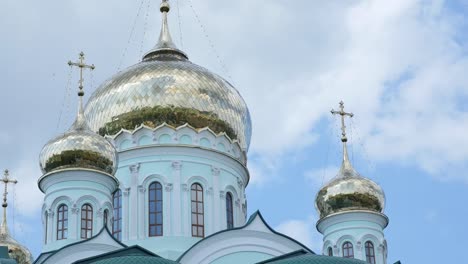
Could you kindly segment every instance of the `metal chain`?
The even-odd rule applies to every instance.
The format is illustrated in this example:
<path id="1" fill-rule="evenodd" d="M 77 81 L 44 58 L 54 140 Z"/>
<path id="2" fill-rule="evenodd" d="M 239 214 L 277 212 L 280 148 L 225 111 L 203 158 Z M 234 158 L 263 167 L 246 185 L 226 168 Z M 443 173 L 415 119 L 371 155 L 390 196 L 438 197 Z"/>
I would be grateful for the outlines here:
<path id="1" fill-rule="evenodd" d="M 230 75 L 225 63 L 224 63 L 216 49 L 214 44 L 207 32 L 206 28 L 201 21 L 201 20 L 194 8 L 192 0 L 188 0 L 189 5 L 194 14 L 194 15 L 202 30 L 213 52 L 217 58 L 219 63 L 220 63 L 221 67 L 231 83 L 234 84 L 232 76 Z"/>
<path id="2" fill-rule="evenodd" d="M 128 40 L 123 53 L 121 57 L 120 61 L 118 65 L 117 71 L 120 71 L 123 61 L 126 55 L 131 42 L 133 36 L 135 32 L 136 25 L 139 17 L 145 0 L 141 0 L 137 14 L 134 20 Z"/>
<path id="3" fill-rule="evenodd" d="M 60 125 L 66 102 L 69 98 L 71 90 L 71 84 L 72 72 L 72 68 L 70 67 L 68 75 L 67 80 L 66 88 L 63 100 L 62 101 L 62 105 L 60 109 L 59 116 L 56 129 L 56 133 L 58 132 Z M 68 110 L 68 106 L 67 104 L 67 108 Z"/>
<path id="4" fill-rule="evenodd" d="M 179 28 L 179 32 L 180 44 L 182 51 L 184 47 L 183 43 L 182 32 L 182 25 L 180 11 L 179 4 L 179 0 L 176 0 L 177 12 Z"/>
<path id="5" fill-rule="evenodd" d="M 140 57 L 142 57 L 143 53 L 143 49 L 146 35 L 148 24 L 149 11 L 150 11 L 152 1 L 150 0 L 148 0 L 147 8 L 144 20 L 143 34 L 140 47 Z"/>

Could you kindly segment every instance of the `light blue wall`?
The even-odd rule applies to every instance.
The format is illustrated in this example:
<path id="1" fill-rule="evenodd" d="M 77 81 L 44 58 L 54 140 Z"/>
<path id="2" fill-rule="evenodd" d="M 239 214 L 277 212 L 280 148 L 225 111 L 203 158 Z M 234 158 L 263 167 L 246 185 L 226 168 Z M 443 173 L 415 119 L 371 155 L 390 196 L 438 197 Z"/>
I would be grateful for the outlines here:
<path id="1" fill-rule="evenodd" d="M 184 145 L 153 144 L 139 147 L 135 146 L 119 152 L 119 164 L 116 176 L 120 183 L 119 187 L 123 192 L 122 224 L 123 228 L 122 241 L 127 244 L 138 244 L 164 257 L 175 259 L 201 238 L 193 238 L 191 231 L 191 209 L 190 188 L 193 183 L 198 183 L 202 185 L 204 192 L 204 213 L 205 237 L 226 228 L 226 205 L 225 196 L 228 191 L 233 194 L 234 220 L 235 226 L 242 226 L 245 222 L 246 216 L 245 203 L 245 188 L 249 178 L 247 168 L 235 158 L 216 150 Z M 159 181 L 163 186 L 163 237 L 148 237 L 148 186 L 154 181 Z M 183 143 L 189 143 L 188 138 Z M 157 139 L 161 142 L 161 136 Z"/>
<path id="2" fill-rule="evenodd" d="M 241 264 L 239 263 L 246 264 L 252 264 L 265 260 L 269 259 L 274 257 L 274 256 L 258 252 L 238 252 L 236 253 L 230 254 L 217 259 L 214 261 L 210 263 L 213 264 Z"/>
<path id="3" fill-rule="evenodd" d="M 328 255 L 328 247 L 332 247 L 334 256 L 343 257 L 343 252 L 342 247 L 345 242 L 350 242 L 353 246 L 354 258 L 366 261 L 365 242 L 370 241 L 374 246 L 374 251 L 377 264 L 385 264 L 387 248 L 384 235 L 384 229 L 388 219 L 382 214 L 362 211 L 356 212 L 351 211 L 329 216 L 319 225 L 319 230 L 322 229 L 324 237 L 323 238 L 323 253 Z"/>
<path id="4" fill-rule="evenodd" d="M 45 193 L 42 211 L 44 236 L 47 228 L 47 242 L 43 237 L 43 252 L 46 252 L 59 249 L 69 244 L 77 242 L 82 240 L 80 232 L 81 226 L 81 207 L 85 204 L 91 204 L 93 211 L 93 227 L 92 234 L 95 235 L 103 228 L 103 213 L 106 209 L 112 212 L 112 207 L 111 194 L 117 186 L 117 181 L 111 176 L 97 171 L 82 169 L 84 170 L 75 169 L 73 170 L 64 170 L 55 172 L 44 177 L 40 184 L 42 189 Z M 66 239 L 57 240 L 57 213 L 58 207 L 63 204 L 68 207 L 68 217 L 67 228 L 68 234 Z M 108 224 L 110 223 L 110 219 L 108 219 Z M 45 215 L 49 216 L 46 219 Z"/>

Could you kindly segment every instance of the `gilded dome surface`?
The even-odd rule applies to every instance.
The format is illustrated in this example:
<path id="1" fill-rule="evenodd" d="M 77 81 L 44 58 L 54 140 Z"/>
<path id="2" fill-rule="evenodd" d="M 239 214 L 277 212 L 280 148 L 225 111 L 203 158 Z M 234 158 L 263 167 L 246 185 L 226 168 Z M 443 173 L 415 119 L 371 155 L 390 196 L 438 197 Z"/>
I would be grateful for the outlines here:
<path id="1" fill-rule="evenodd" d="M 81 113 L 71 128 L 64 134 L 49 141 L 43 148 L 40 154 L 40 166 L 44 174 L 55 170 L 71 168 L 86 168 L 98 170 L 112 175 L 115 173 L 117 162 L 117 154 L 115 149 L 111 143 L 101 136 L 91 131 L 84 119 L 84 115 Z"/>
<path id="2" fill-rule="evenodd" d="M 316 207 L 320 214 L 321 219 L 331 214 L 344 211 L 357 210 L 368 210 L 382 213 L 385 205 L 385 196 L 381 187 L 374 182 L 359 175 L 352 166 L 346 157 L 340 170 L 337 176 L 319 190 L 316 199 Z"/>
<path id="3" fill-rule="evenodd" d="M 170 125 L 179 126 L 187 123 L 196 128 L 208 127 L 217 133 L 225 132 L 230 138 L 238 140 L 243 149 L 247 151 L 251 136 L 251 123 L 249 111 L 243 99 L 237 90 L 228 82 L 221 77 L 189 61 L 186 55 L 175 46 L 169 34 L 167 23 L 167 14 L 169 10 L 168 2 L 163 2 L 161 9 L 163 20 L 160 38 L 155 48 L 146 54 L 141 62 L 122 71 L 103 83 L 90 98 L 85 109 L 85 114 L 92 130 L 102 135 L 112 135 L 117 133 L 122 129 L 132 130 L 143 124 L 153 128 L 165 122 Z"/>

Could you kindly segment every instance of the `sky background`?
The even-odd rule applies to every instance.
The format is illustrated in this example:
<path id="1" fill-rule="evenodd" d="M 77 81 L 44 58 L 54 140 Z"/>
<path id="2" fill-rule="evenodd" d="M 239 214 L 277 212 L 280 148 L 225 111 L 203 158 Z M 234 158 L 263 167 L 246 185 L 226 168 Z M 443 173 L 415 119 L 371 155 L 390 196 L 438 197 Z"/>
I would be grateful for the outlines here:
<path id="1" fill-rule="evenodd" d="M 229 1 L 207 0 L 172 0 L 169 21 L 174 41 L 195 62 L 223 76 L 237 87 L 249 106 L 253 122 L 253 135 L 249 155 L 250 183 L 247 189 L 250 214 L 259 208 L 271 226 L 303 242 L 321 254 L 321 235 L 314 229 L 317 218 L 314 201 L 318 189 L 339 170 L 341 156 L 339 120 L 328 112 L 342 100 L 355 117 L 348 124 L 351 160 L 359 172 L 380 184 L 386 193 L 386 213 L 391 221 L 385 232 L 389 248 L 389 263 L 457 263 L 466 257 L 468 182 L 468 54 L 468 2 L 461 0 L 326 0 L 245 0 Z M 39 255 L 42 239 L 41 217 L 42 195 L 36 185 L 41 174 L 38 164 L 39 151 L 48 140 L 65 131 L 73 121 L 77 106 L 76 95 L 78 72 L 71 73 L 66 61 L 77 59 L 80 51 L 86 52 L 87 62 L 96 64 L 96 71 L 85 75 L 86 100 L 98 85 L 118 71 L 136 63 L 156 43 L 160 27 L 159 0 L 110 1 L 76 0 L 62 1 L 2 0 L 0 8 L 0 168 L 8 168 L 19 182 L 10 193 L 10 225 L 15 237 L 29 247 L 35 256 Z"/>

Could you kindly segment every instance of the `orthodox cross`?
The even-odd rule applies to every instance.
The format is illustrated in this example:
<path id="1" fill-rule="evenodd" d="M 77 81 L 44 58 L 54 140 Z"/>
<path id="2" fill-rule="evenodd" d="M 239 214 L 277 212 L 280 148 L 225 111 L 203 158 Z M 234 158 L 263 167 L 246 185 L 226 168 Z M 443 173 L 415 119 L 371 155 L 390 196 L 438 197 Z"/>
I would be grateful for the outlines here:
<path id="1" fill-rule="evenodd" d="M 4 185 L 3 201 L 2 205 L 3 209 L 3 222 L 6 223 L 6 209 L 8 205 L 7 200 L 7 193 L 8 195 L 7 187 L 9 183 L 16 184 L 17 182 L 17 180 L 9 178 L 9 172 L 7 169 L 4 171 L 4 175 L 2 179 L 1 180 L 3 181 Z"/>
<path id="2" fill-rule="evenodd" d="M 69 61 L 68 64 L 70 67 L 75 66 L 80 68 L 80 72 L 79 89 L 78 95 L 81 96 L 85 95 L 84 94 L 83 89 L 83 80 L 84 82 L 83 75 L 83 69 L 87 69 L 94 70 L 95 68 L 94 64 L 88 65 L 84 63 L 84 54 L 82 51 L 79 55 L 79 62 L 75 62 Z"/>
<path id="3" fill-rule="evenodd" d="M 340 106 L 340 111 L 336 111 L 332 109 L 331 112 L 333 115 L 337 115 L 337 114 L 341 116 L 341 120 L 342 128 L 341 126 L 342 134 L 341 140 L 343 143 L 347 142 L 346 131 L 345 121 L 345 117 L 348 116 L 351 118 L 355 115 L 352 113 L 348 113 L 344 111 L 344 102 L 342 101 L 341 100 L 339 104 Z"/>

